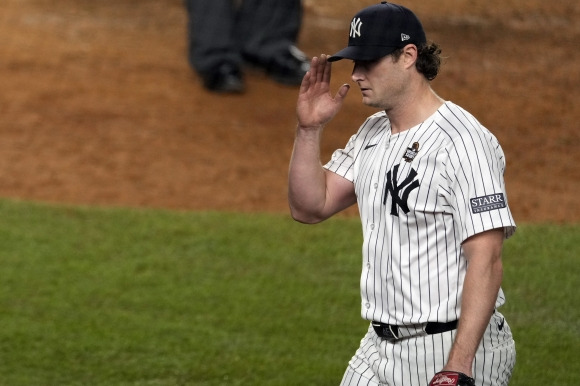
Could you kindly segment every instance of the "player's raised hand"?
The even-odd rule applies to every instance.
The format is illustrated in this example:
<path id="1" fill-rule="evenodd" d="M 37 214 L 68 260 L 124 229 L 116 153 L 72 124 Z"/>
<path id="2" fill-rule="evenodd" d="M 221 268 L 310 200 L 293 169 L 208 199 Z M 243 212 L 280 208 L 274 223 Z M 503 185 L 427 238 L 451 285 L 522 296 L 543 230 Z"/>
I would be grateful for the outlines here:
<path id="1" fill-rule="evenodd" d="M 336 114 L 340 109 L 345 98 L 349 90 L 349 85 L 345 84 L 340 87 L 334 97 L 330 93 L 331 64 L 327 59 L 327 55 L 312 58 L 310 69 L 304 77 L 300 88 L 297 106 L 297 114 L 299 127 L 317 129 L 329 122 Z"/>

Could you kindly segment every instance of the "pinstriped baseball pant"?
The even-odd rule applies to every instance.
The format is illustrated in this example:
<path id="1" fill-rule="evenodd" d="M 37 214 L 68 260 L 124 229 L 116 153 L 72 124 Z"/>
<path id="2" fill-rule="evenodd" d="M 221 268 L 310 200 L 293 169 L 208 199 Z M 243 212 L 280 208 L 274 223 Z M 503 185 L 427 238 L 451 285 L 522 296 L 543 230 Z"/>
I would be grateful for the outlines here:
<path id="1" fill-rule="evenodd" d="M 439 334 L 411 337 L 392 342 L 386 341 L 378 337 L 371 326 L 363 339 L 359 348 L 351 360 L 342 380 L 341 386 L 427 386 L 434 374 L 442 369 L 446 361 L 456 334 L 455 330 Z M 516 357 L 515 344 L 509 327 L 502 314 L 496 311 L 493 315 L 477 352 L 473 368 L 473 374 L 477 386 L 506 386 L 510 380 Z"/>

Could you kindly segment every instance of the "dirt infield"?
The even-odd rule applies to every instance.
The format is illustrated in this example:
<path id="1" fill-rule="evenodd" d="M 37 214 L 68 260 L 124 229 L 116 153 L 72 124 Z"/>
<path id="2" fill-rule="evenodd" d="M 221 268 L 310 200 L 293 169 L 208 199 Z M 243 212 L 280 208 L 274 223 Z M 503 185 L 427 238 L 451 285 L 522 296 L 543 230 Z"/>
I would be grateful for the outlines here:
<path id="1" fill-rule="evenodd" d="M 191 210 L 209 210 L 286 212 L 286 175 L 294 134 L 296 89 L 278 86 L 259 73 L 247 73 L 248 92 L 242 96 L 217 96 L 204 91 L 185 60 L 185 14 L 181 0 L 3 0 L 0 6 L 0 82 L 2 90 L 0 97 L 0 196 L 78 204 L 150 207 Z M 560 0 L 549 2 L 516 0 L 423 2 L 411 0 L 399 2 L 414 9 L 424 22 L 429 38 L 441 44 L 446 59 L 442 72 L 433 85 L 441 96 L 468 109 L 501 140 L 507 159 L 506 178 L 510 204 L 518 222 L 550 221 L 557 222 L 580 221 L 580 209 L 575 196 L 580 193 L 580 112 L 577 105 L 580 100 L 580 3 Z M 345 44 L 350 16 L 362 6 L 376 2 L 351 0 L 308 0 L 299 46 L 310 55 L 333 52 Z M 343 144 L 372 110 L 361 105 L 359 93 L 354 86 L 343 110 L 325 132 L 323 158 Z M 350 81 L 350 63 L 339 62 L 333 67 L 335 85 Z"/>

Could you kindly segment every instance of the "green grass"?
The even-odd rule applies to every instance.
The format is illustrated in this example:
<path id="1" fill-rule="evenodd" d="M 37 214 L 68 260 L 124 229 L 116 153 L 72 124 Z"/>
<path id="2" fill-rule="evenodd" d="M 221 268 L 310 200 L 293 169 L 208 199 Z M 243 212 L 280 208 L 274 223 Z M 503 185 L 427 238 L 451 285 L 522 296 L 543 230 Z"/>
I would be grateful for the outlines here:
<path id="1" fill-rule="evenodd" d="M 537 225 L 535 226 L 522 226 L 512 240 L 506 242 L 504 252 L 504 268 L 505 272 L 504 285 L 508 298 L 508 303 L 502 309 L 514 331 L 517 348 L 517 362 L 513 379 L 510 385 L 575 385 L 580 379 L 580 298 L 578 294 L 580 285 L 580 225 Z"/>
<path id="2" fill-rule="evenodd" d="M 53 206 L 3 200 L 0 204 L 0 385 L 337 385 L 367 326 L 359 317 L 360 225 L 356 219 L 337 218 L 316 226 L 299 225 L 284 215 L 201 213 Z M 578 285 L 579 225 L 530 226 L 522 226 L 506 244 L 504 288 L 509 299 L 503 310 L 517 338 L 518 360 L 512 385 L 572 385 L 580 376 L 576 362 L 580 354 Z"/>

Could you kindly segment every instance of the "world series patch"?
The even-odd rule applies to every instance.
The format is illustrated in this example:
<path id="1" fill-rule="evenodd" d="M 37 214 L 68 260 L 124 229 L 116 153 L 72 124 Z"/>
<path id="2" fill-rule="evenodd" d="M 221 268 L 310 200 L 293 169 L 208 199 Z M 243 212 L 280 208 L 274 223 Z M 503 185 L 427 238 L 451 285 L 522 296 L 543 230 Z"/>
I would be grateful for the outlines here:
<path id="1" fill-rule="evenodd" d="M 419 144 L 418 142 L 414 142 L 411 147 L 407 148 L 407 149 L 403 158 L 406 162 L 412 162 L 415 157 L 417 156 L 419 149 Z"/>
<path id="2" fill-rule="evenodd" d="M 491 195 L 483 196 L 470 199 L 471 207 L 473 213 L 480 213 L 497 209 L 505 208 L 507 206 L 506 203 L 505 198 L 503 193 L 496 193 Z"/>

